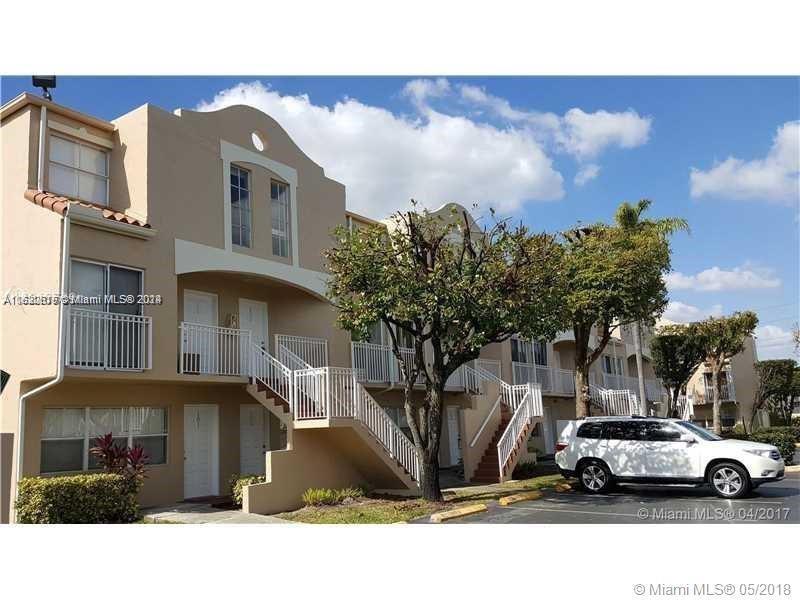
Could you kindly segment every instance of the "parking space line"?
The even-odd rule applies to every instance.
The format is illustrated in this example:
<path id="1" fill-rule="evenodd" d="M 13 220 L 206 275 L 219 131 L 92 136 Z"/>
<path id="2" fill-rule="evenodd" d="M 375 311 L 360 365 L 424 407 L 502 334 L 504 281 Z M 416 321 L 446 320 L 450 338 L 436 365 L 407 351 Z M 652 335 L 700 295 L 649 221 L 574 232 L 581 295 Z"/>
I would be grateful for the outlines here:
<path id="1" fill-rule="evenodd" d="M 579 514 L 616 516 L 621 517 L 634 518 L 638 519 L 638 516 L 634 513 L 618 513 L 599 511 L 587 511 L 568 509 L 559 509 L 549 508 L 531 507 L 516 505 L 517 506 L 508 507 L 504 510 L 544 511 L 545 512 L 557 512 Z"/>

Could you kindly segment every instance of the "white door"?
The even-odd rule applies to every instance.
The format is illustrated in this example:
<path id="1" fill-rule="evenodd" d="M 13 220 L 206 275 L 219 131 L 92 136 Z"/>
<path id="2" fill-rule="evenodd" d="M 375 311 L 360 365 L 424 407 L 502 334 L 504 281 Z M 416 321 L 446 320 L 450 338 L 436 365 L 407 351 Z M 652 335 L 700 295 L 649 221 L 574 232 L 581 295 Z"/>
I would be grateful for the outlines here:
<path id="1" fill-rule="evenodd" d="M 216 362 L 218 342 L 217 334 L 213 329 L 200 327 L 198 328 L 184 329 L 184 370 L 188 372 L 213 373 L 218 372 Z M 217 295 L 196 291 L 184 290 L 184 322 L 212 327 L 218 326 Z"/>
<path id="2" fill-rule="evenodd" d="M 218 413 L 216 405 L 184 405 L 184 498 L 194 498 L 219 494 L 218 473 Z"/>
<path id="3" fill-rule="evenodd" d="M 269 426 L 268 413 L 263 406 L 255 404 L 242 404 L 240 408 L 240 474 L 265 475 L 265 455 L 269 446 Z"/>
<path id="4" fill-rule="evenodd" d="M 267 303 L 241 298 L 239 300 L 239 326 L 241 330 L 250 330 L 252 343 L 259 346 L 263 349 L 268 349 L 267 345 L 268 339 L 268 320 Z"/>
<path id="5" fill-rule="evenodd" d="M 449 446 L 450 465 L 453 466 L 458 464 L 461 459 L 460 434 L 459 421 L 459 407 L 451 406 L 447 408 L 447 419 Z"/>
<path id="6" fill-rule="evenodd" d="M 547 406 L 543 406 L 543 415 L 542 426 L 544 437 L 545 454 L 554 454 L 555 450 L 555 443 L 552 419 L 551 418 L 551 409 Z"/>

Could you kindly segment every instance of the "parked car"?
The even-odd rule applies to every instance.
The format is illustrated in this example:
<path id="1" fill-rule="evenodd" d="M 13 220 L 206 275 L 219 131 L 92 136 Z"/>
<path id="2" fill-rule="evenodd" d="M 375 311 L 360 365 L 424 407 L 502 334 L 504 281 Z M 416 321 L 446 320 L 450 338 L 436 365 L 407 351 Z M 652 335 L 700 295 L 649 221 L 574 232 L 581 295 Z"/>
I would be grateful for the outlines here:
<path id="1" fill-rule="evenodd" d="M 615 483 L 684 484 L 709 485 L 718 496 L 728 499 L 739 498 L 765 482 L 779 480 L 784 477 L 785 465 L 777 448 L 768 444 L 739 440 L 726 440 L 690 422 L 674 419 L 635 417 L 591 417 L 573 422 L 565 428 L 556 446 L 555 461 L 563 476 L 575 476 L 584 490 L 589 493 L 604 493 Z"/>

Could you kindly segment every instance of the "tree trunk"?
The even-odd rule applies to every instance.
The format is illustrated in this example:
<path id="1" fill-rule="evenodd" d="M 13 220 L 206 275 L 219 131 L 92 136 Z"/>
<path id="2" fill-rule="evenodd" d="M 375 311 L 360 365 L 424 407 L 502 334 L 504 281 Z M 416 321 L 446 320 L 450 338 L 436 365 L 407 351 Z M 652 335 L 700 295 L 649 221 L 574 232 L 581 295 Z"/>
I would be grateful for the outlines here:
<path id="1" fill-rule="evenodd" d="M 671 401 L 670 402 L 669 396 L 667 400 L 668 405 L 667 410 L 664 416 L 675 418 L 683 418 L 683 415 L 678 413 L 678 408 L 680 392 L 680 386 L 675 386 L 673 390 L 671 390 L 672 394 Z M 687 395 L 686 401 L 688 404 L 689 400 Z M 671 407 L 669 404 L 671 403 Z"/>
<path id="2" fill-rule="evenodd" d="M 637 367 L 637 375 L 639 395 L 639 405 L 642 416 L 647 416 L 648 412 L 647 407 L 647 402 L 643 369 L 643 363 L 642 342 L 640 325 L 639 321 L 635 321 L 633 325 L 634 335 L 635 359 Z"/>
<path id="3" fill-rule="evenodd" d="M 420 457 L 420 479 L 419 483 L 422 497 L 427 500 L 434 502 L 441 502 L 443 498 L 441 491 L 439 479 L 439 454 L 441 437 L 443 409 L 442 405 L 444 396 L 444 379 L 434 374 L 434 380 L 427 392 L 428 396 L 427 427 L 424 447 L 417 449 Z"/>
<path id="4" fill-rule="evenodd" d="M 430 501 L 438 502 L 442 501 L 442 496 L 439 479 L 439 471 L 438 453 L 432 459 L 424 458 L 420 464 L 420 479 L 419 483 L 422 497 Z"/>
<path id="5" fill-rule="evenodd" d="M 591 412 L 590 399 L 590 392 L 588 380 L 588 367 L 584 365 L 580 366 L 576 366 L 575 377 L 576 399 L 576 418 L 581 419 L 590 416 Z"/>
<path id="6" fill-rule="evenodd" d="M 712 383 L 713 405 L 713 426 L 714 432 L 718 435 L 722 433 L 721 420 L 721 376 L 720 378 L 721 368 L 716 363 L 712 365 Z"/>

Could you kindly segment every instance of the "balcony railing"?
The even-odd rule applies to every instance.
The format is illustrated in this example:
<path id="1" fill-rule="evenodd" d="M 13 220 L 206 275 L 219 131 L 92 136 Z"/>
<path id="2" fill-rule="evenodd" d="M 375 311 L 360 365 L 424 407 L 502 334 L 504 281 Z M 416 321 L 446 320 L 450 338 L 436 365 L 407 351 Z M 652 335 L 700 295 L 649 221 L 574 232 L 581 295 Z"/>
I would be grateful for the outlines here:
<path id="1" fill-rule="evenodd" d="M 543 393 L 554 394 L 562 394 L 571 396 L 575 394 L 575 375 L 573 370 L 559 369 L 542 365 L 536 365 L 528 363 L 517 362 L 513 362 L 512 365 L 514 384 L 538 383 L 541 387 Z"/>
<path id="2" fill-rule="evenodd" d="M 606 373 L 602 373 L 602 387 L 609 389 L 624 390 L 626 389 L 633 393 L 638 395 L 639 391 L 638 377 L 631 377 Z M 660 381 L 656 379 L 645 378 L 645 392 L 647 400 L 653 402 L 661 401 L 666 395 L 666 391 Z"/>
<path id="3" fill-rule="evenodd" d="M 401 365 L 390 346 L 363 342 L 351 342 L 351 357 L 353 369 L 357 372 L 359 380 L 364 383 L 383 384 L 389 385 L 402 383 L 404 379 Z M 446 389 L 462 389 L 465 385 L 464 369 L 460 367 L 450 377 L 446 383 Z M 499 361 L 486 360 L 486 366 L 491 373 L 499 372 Z M 401 348 L 400 352 L 405 361 L 413 359 L 414 350 L 410 348 Z M 424 384 L 424 375 L 420 374 L 417 379 L 416 384 Z"/>
<path id="4" fill-rule="evenodd" d="M 245 330 L 182 322 L 179 327 L 180 335 L 179 373 L 191 374 L 237 376 L 247 376 L 249 372 L 249 351 L 251 334 L 249 330 Z"/>
<path id="5" fill-rule="evenodd" d="M 152 368 L 152 318 L 148 316 L 131 315 L 73 308 L 68 311 L 66 365 L 73 368 L 104 370 L 140 371 Z"/>
<path id="6" fill-rule="evenodd" d="M 276 354 L 280 355 L 281 347 L 287 350 L 311 367 L 319 367 L 328 366 L 328 339 L 279 334 L 275 336 L 275 346 Z"/>

